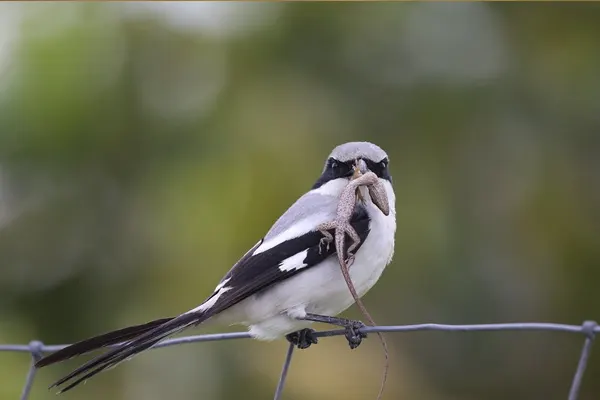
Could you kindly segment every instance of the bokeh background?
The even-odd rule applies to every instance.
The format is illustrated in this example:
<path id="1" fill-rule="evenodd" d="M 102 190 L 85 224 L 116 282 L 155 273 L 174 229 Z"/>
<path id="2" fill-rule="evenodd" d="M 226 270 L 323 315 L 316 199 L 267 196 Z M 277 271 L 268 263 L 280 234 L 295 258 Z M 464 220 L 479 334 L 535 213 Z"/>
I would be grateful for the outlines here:
<path id="1" fill-rule="evenodd" d="M 34 338 L 49 343 L 65 343 L 124 326 L 176 314 L 196 306 L 237 259 L 262 236 L 278 216 L 315 181 L 331 148 L 350 139 L 374 141 L 389 152 L 397 197 L 397 243 L 394 261 L 364 301 L 379 324 L 547 321 L 579 324 L 585 319 L 600 319 L 600 7 L 595 4 L 266 4 L 210 3 L 32 4 L 0 4 L 0 343 L 26 343 Z M 583 342 L 580 336 L 544 332 L 490 333 L 420 333 L 386 335 L 393 350 L 386 399 L 565 399 Z M 271 399 L 287 346 L 285 341 L 263 343 L 249 340 L 179 346 L 146 353 L 64 395 L 64 399 Z M 325 339 L 309 350 L 295 354 L 284 399 L 375 399 L 384 359 L 376 336 L 351 353 L 342 338 Z M 26 353 L 0 353 L 0 399 L 17 399 L 30 361 Z M 55 399 L 46 386 L 82 359 L 39 371 L 31 399 Z M 594 354 L 586 374 L 581 399 L 600 399 L 600 354 Z M 360 317 L 353 308 L 344 315 Z"/>

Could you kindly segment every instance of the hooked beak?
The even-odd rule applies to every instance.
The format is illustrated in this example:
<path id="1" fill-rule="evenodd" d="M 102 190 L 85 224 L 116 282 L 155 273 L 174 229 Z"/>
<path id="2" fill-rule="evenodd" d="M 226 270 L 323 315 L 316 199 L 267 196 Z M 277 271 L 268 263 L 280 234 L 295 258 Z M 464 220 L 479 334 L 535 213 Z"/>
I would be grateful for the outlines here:
<path id="1" fill-rule="evenodd" d="M 363 159 L 357 159 L 355 163 L 355 166 L 361 174 L 364 174 L 369 171 L 369 170 L 366 163 Z"/>

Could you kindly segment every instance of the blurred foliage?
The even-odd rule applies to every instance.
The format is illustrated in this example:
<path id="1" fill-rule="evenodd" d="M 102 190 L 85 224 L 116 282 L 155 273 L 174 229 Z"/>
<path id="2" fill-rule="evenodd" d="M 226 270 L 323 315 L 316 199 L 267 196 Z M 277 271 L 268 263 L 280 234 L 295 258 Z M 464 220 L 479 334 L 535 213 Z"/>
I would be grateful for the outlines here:
<path id="1" fill-rule="evenodd" d="M 211 3 L 0 4 L 0 343 L 25 343 L 32 339 L 61 344 L 122 326 L 178 313 L 196 306 L 229 268 L 315 180 L 330 149 L 349 140 L 371 140 L 389 151 L 397 196 L 398 228 L 395 260 L 365 300 L 378 323 L 477 323 L 523 321 L 552 321 L 577 324 L 586 319 L 600 319 L 598 289 L 600 274 L 600 10 L 597 4 L 387 4 L 271 4 Z M 575 336 L 537 332 L 533 333 L 426 333 L 387 335 L 393 347 L 391 377 L 386 398 L 444 399 L 565 399 L 583 341 Z M 99 377 L 65 397 L 87 399 L 270 398 L 277 382 L 286 343 L 244 341 L 185 346 L 150 352 Z M 383 357 L 375 339 L 351 353 L 339 337 L 295 356 L 284 398 L 291 399 L 367 399 L 376 396 Z M 20 393 L 29 361 L 24 354 L 1 353 L 0 358 L 0 399 L 15 399 Z M 31 399 L 55 398 L 45 385 L 74 365 L 76 361 L 39 372 Z M 600 356 L 594 355 L 586 375 L 581 399 L 600 399 Z"/>

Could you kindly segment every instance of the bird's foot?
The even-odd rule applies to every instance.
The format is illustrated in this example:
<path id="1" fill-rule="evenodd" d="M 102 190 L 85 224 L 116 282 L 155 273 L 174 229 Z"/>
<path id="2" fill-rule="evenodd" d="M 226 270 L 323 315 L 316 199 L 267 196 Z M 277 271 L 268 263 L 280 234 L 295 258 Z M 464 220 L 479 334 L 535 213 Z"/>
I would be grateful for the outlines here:
<path id="1" fill-rule="evenodd" d="M 362 339 L 367 338 L 367 334 L 359 330 L 366 326 L 361 321 L 357 321 L 349 320 L 347 325 L 345 327 L 345 336 L 351 349 L 355 349 L 362 343 Z"/>
<path id="2" fill-rule="evenodd" d="M 306 328 L 286 335 L 286 339 L 292 344 L 296 346 L 300 349 L 305 349 L 309 348 L 313 344 L 317 344 L 318 340 L 316 336 L 314 336 L 315 330 L 310 328 Z"/>

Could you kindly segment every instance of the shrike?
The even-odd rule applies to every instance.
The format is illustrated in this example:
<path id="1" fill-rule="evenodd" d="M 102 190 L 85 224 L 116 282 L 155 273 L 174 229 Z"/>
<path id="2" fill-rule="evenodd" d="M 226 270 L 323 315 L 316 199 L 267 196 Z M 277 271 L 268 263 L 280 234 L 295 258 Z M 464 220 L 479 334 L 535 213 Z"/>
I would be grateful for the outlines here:
<path id="1" fill-rule="evenodd" d="M 334 219 L 339 198 L 358 165 L 375 173 L 385 189 L 389 205 L 389 212 L 386 216 L 371 200 L 366 188 L 361 188 L 360 200 L 356 205 L 350 221 L 361 240 L 354 253 L 354 261 L 350 268 L 350 277 L 359 296 L 363 296 L 376 282 L 392 259 L 396 227 L 395 214 L 395 196 L 388 167 L 388 155 L 379 147 L 369 142 L 349 142 L 336 147 L 328 157 L 321 175 L 311 189 L 294 203 L 275 223 L 270 229 L 231 269 L 218 284 L 213 292 L 202 304 L 176 317 L 160 319 L 110 332 L 78 342 L 43 358 L 35 364 L 38 368 L 110 345 L 121 344 L 92 359 L 56 382 L 52 386 L 65 385 L 60 392 L 67 391 L 100 372 L 154 346 L 168 337 L 189 327 L 209 322 L 232 325 L 237 324 L 248 326 L 251 335 L 258 340 L 272 340 L 284 337 L 302 349 L 317 341 L 308 327 L 314 322 L 325 322 L 344 327 L 349 341 L 360 339 L 360 322 L 335 317 L 354 302 L 342 274 L 336 253 L 335 242 L 323 247 L 323 235 L 316 227 Z"/>

